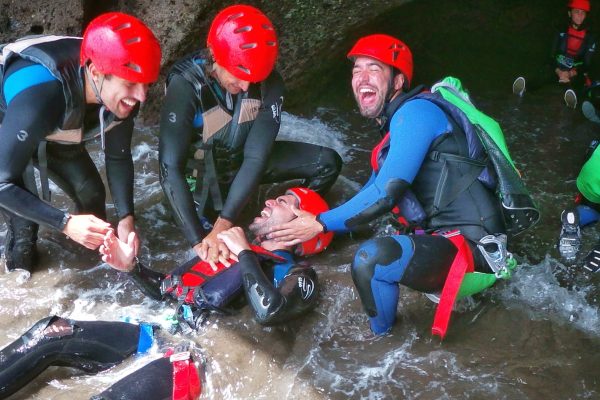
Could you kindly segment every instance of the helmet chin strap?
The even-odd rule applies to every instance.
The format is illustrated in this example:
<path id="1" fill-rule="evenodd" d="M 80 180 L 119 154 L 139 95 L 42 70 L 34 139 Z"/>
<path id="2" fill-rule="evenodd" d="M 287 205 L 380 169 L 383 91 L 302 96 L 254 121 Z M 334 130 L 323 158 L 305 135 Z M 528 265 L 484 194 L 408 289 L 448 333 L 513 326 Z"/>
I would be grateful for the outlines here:
<path id="1" fill-rule="evenodd" d="M 105 148 L 105 134 L 104 117 L 104 113 L 106 109 L 106 106 L 103 101 L 100 94 L 102 90 L 105 77 L 103 74 L 102 79 L 100 86 L 100 90 L 96 85 L 96 83 L 89 72 L 88 67 L 85 68 L 88 79 L 90 83 L 96 99 L 101 106 L 99 112 L 100 135 L 101 137 L 101 147 L 104 152 Z"/>

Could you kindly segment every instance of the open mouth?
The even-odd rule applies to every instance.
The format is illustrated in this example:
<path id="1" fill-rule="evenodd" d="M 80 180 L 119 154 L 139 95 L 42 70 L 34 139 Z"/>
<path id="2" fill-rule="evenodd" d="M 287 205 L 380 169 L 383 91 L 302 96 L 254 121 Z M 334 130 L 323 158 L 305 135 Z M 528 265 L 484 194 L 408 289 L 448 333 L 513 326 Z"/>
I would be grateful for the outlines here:
<path id="1" fill-rule="evenodd" d="M 372 88 L 363 86 L 358 89 L 358 93 L 359 95 L 358 97 L 360 102 L 362 106 L 367 106 L 371 105 L 375 103 L 377 99 L 377 91 Z"/>
<path id="2" fill-rule="evenodd" d="M 137 105 L 137 101 L 133 99 L 127 98 L 125 98 L 121 100 L 121 104 L 127 109 L 132 109 Z"/>

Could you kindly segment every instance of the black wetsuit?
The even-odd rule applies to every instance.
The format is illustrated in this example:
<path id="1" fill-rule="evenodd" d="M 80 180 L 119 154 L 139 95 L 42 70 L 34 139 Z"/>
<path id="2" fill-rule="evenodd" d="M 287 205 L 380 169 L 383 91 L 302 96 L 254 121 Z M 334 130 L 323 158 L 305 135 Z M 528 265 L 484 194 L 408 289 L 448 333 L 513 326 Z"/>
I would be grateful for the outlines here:
<path id="1" fill-rule="evenodd" d="M 87 373 L 95 373 L 109 368 L 121 362 L 135 352 L 147 331 L 138 325 L 122 322 L 94 321 L 75 321 L 54 316 L 40 320 L 22 336 L 12 343 L 0 350 L 0 398 L 4 398 L 17 391 L 50 366 L 65 366 L 79 369 Z"/>
<path id="2" fill-rule="evenodd" d="M 273 325 L 291 320 L 315 307 L 318 293 L 316 273 L 312 267 L 295 263 L 292 253 L 280 250 L 273 252 L 284 258 L 284 262 L 278 262 L 273 265 L 273 280 L 269 279 L 261 267 L 258 256 L 252 251 L 247 250 L 242 252 L 238 255 L 241 271 L 245 294 L 248 301 L 253 310 L 254 318 L 262 325 Z"/>
<path id="3" fill-rule="evenodd" d="M 10 224 L 19 226 L 37 224 L 60 230 L 64 229 L 66 213 L 41 200 L 34 191 L 36 186 L 25 175 L 30 160 L 39 167 L 38 153 L 44 156 L 49 177 L 73 199 L 78 213 L 90 213 L 105 220 L 105 191 L 103 182 L 84 145 L 84 141 L 93 139 L 99 125 L 99 105 L 85 105 L 83 69 L 78 65 L 79 39 L 70 38 L 53 41 L 36 46 L 48 54 L 60 53 L 63 59 L 72 58 L 69 65 L 61 70 L 61 81 L 45 67 L 26 58 L 13 56 L 5 66 L 2 82 L 3 94 L 0 98 L 0 204 Z M 104 114 L 104 120 L 116 122 L 106 133 L 105 158 L 108 181 L 119 220 L 133 213 L 133 163 L 130 149 L 134 114 L 120 122 L 107 110 Z M 79 143 L 55 142 L 53 136 L 77 130 L 83 130 Z M 39 153 L 39 144 L 48 139 L 46 151 Z"/>
<path id="4" fill-rule="evenodd" d="M 235 222 L 258 184 L 279 182 L 301 178 L 307 186 L 321 193 L 328 190 L 334 183 L 341 168 L 341 157 L 333 150 L 325 147 L 295 142 L 275 141 L 279 129 L 284 87 L 281 77 L 275 71 L 263 82 L 250 85 L 248 92 L 232 96 L 226 92 L 206 73 L 207 65 L 204 51 L 187 57 L 176 64 L 168 77 L 167 90 L 161 113 L 159 153 L 161 184 L 173 210 L 177 223 L 181 227 L 190 245 L 194 246 L 204 238 L 205 232 L 198 215 L 212 219 L 216 210 L 222 218 Z"/>

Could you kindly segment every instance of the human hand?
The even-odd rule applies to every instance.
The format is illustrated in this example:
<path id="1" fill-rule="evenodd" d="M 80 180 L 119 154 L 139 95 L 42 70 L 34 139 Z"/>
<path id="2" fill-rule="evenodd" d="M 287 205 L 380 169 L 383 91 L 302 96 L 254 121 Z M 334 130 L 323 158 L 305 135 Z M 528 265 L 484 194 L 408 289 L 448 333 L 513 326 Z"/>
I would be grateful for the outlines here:
<path id="1" fill-rule="evenodd" d="M 72 215 L 69 219 L 62 232 L 71 239 L 89 249 L 95 250 L 103 243 L 105 235 L 112 229 L 110 224 L 90 214 L 84 215 Z"/>
<path id="2" fill-rule="evenodd" d="M 558 69 L 557 68 L 556 72 L 558 76 L 560 84 L 561 83 L 566 83 L 570 82 L 570 75 L 569 71 L 565 71 Z"/>
<path id="3" fill-rule="evenodd" d="M 317 220 L 315 215 L 306 211 L 301 210 L 294 206 L 289 207 L 297 217 L 289 222 L 277 225 L 270 228 L 270 233 L 266 234 L 267 239 L 279 242 L 285 246 L 293 246 L 302 243 L 311 239 L 324 230 L 323 227 Z"/>
<path id="4" fill-rule="evenodd" d="M 103 243 L 100 247 L 99 251 L 102 256 L 102 260 L 114 268 L 118 270 L 127 272 L 132 270 L 134 266 L 135 252 L 135 243 L 137 240 L 137 236 L 135 232 L 130 232 L 125 243 L 115 235 L 113 231 L 110 231 L 105 237 Z"/>
<path id="5" fill-rule="evenodd" d="M 210 264 L 214 271 L 218 270 L 216 265 L 219 261 L 227 267 L 231 265 L 229 261 L 230 253 L 226 245 L 217 238 L 218 234 L 234 226 L 231 222 L 223 218 L 219 217 L 215 222 L 214 226 L 211 232 L 206 236 L 202 242 L 194 246 L 194 250 L 201 260 L 206 261 Z"/>
<path id="6" fill-rule="evenodd" d="M 249 243 L 242 228 L 238 227 L 233 227 L 218 234 L 217 238 L 222 241 L 236 258 L 242 250 L 250 250 L 251 248 Z"/>
<path id="7" fill-rule="evenodd" d="M 117 235 L 119 239 L 124 242 L 128 242 L 130 233 L 135 232 L 135 227 L 134 218 L 132 215 L 128 215 L 119 221 L 117 228 Z M 137 233 L 134 237 L 133 247 L 134 251 L 134 256 L 137 256 L 138 254 L 140 243 Z"/>

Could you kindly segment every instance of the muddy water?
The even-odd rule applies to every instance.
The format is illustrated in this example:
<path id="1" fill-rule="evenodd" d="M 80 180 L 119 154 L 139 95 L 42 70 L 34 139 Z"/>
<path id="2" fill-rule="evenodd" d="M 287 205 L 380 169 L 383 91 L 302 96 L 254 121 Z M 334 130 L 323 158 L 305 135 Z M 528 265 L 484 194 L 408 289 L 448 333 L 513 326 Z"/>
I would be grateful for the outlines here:
<path id="1" fill-rule="evenodd" d="M 511 248 L 523 263 L 511 281 L 501 283 L 476 300 L 461 303 L 443 344 L 429 335 L 434 307 L 425 297 L 405 289 L 400 292 L 399 322 L 390 336 L 372 338 L 349 274 L 349 262 L 359 243 L 372 233 L 338 237 L 327 253 L 311 259 L 318 271 L 322 290 L 319 306 L 313 313 L 281 327 L 263 328 L 254 322 L 246 307 L 236 316 L 214 318 L 194 336 L 170 335 L 168 329 L 172 306 L 145 299 L 124 276 L 99 263 L 95 254 L 82 249 L 59 234 L 42 229 L 39 248 L 43 261 L 30 280 L 19 284 L 17 274 L 0 275 L 0 347 L 10 343 L 39 319 L 51 314 L 86 320 L 120 320 L 126 318 L 155 322 L 163 327 L 151 356 L 134 357 L 107 371 L 91 377 L 66 368 L 50 368 L 11 399 L 86 399 L 156 357 L 164 347 L 189 341 L 199 348 L 205 358 L 205 398 L 375 399 L 392 398 L 497 398 L 501 399 L 594 398 L 600 396 L 599 365 L 600 323 L 594 282 L 582 281 L 575 290 L 560 286 L 553 272 L 563 267 L 553 246 L 557 236 L 559 211 L 571 200 L 580 159 L 589 140 L 595 137 L 599 128 L 561 104 L 561 93 L 553 88 L 518 99 L 506 93 L 490 93 L 484 98 L 474 97 L 482 109 L 497 117 L 504 128 L 512 153 L 542 207 L 543 219 L 535 229 L 511 243 Z M 316 109 L 310 118 L 284 114 L 281 138 L 316 141 L 334 147 L 343 155 L 346 165 L 328 199 L 335 204 L 352 195 L 366 178 L 369 150 L 378 138 L 372 125 L 352 112 L 325 107 Z M 164 206 L 157 174 L 156 127 L 149 127 L 137 132 L 134 148 L 136 171 L 136 209 L 143 240 L 142 258 L 156 270 L 167 271 L 191 256 Z M 278 192 L 277 187 L 264 189 L 253 199 L 247 219 L 265 197 Z M 54 187 L 56 203 L 69 208 L 70 202 Z M 588 247 L 598 234 L 594 229 L 584 232 Z M 378 235 L 386 228 L 384 220 L 373 229 Z M 93 158 L 101 160 L 96 148 Z"/>

